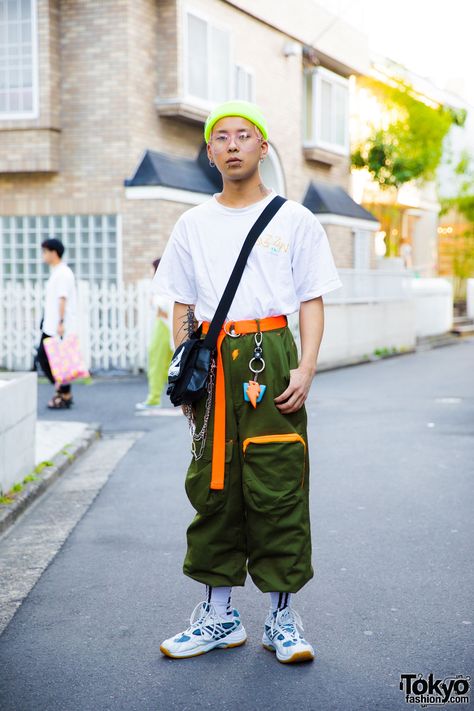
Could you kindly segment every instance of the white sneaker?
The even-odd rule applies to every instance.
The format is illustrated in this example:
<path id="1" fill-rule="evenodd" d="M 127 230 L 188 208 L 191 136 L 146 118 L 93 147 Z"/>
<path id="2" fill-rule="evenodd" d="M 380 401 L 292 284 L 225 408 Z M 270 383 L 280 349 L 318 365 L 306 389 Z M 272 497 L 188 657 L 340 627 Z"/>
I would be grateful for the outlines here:
<path id="1" fill-rule="evenodd" d="M 152 404 L 148 404 L 146 400 L 142 402 L 136 403 L 135 408 L 138 410 L 144 410 L 160 408 L 162 406 L 159 404 L 154 405 Z"/>
<path id="2" fill-rule="evenodd" d="M 227 620 L 219 616 L 213 604 L 203 601 L 196 606 L 190 618 L 190 626 L 176 636 L 165 640 L 160 647 L 160 651 L 167 656 L 173 658 L 187 658 L 203 654 L 215 648 L 230 648 L 239 646 L 245 643 L 247 636 L 244 628 L 240 620 L 240 616 L 237 610 L 233 608 L 233 615 Z"/>
<path id="3" fill-rule="evenodd" d="M 276 653 L 277 660 L 283 663 L 288 663 L 313 660 L 315 656 L 315 652 L 313 648 L 301 635 L 298 629 L 299 627 L 303 632 L 303 625 L 299 614 L 289 606 L 282 609 L 274 611 L 270 610 L 265 621 L 262 643 L 265 648 Z"/>

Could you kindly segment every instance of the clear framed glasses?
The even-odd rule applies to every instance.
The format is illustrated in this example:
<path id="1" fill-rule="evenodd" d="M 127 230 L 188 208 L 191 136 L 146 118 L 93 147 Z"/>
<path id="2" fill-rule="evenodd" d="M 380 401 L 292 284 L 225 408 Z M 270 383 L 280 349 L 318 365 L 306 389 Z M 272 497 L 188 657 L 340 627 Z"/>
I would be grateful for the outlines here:
<path id="1" fill-rule="evenodd" d="M 234 138 L 235 145 L 241 150 L 246 151 L 250 151 L 255 149 L 258 143 L 262 140 L 256 133 L 249 130 L 242 130 L 234 133 L 226 132 L 217 134 L 212 136 L 210 141 L 216 153 L 221 153 L 229 147 L 232 138 Z"/>

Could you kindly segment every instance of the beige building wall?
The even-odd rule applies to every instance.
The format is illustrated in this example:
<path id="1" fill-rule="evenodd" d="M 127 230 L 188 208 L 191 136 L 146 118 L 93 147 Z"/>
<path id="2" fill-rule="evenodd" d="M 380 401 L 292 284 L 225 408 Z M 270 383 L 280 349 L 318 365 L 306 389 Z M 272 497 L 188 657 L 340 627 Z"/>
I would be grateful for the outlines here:
<path id="1" fill-rule="evenodd" d="M 127 200 L 123 180 L 132 175 L 146 148 L 195 159 L 203 141 L 202 124 L 173 116 L 160 116 L 155 100 L 182 92 L 183 7 L 188 6 L 233 30 L 233 61 L 253 67 L 256 81 L 256 99 L 268 118 L 270 138 L 283 166 L 287 196 L 301 202 L 310 179 L 326 181 L 349 189 L 349 157 L 336 157 L 331 164 L 305 158 L 302 131 L 303 85 L 302 56 L 284 57 L 283 45 L 295 37 L 269 25 L 270 4 L 261 2 L 261 20 L 251 10 L 250 3 L 209 0 L 91 0 L 38 0 L 40 99 L 39 118 L 27 121 L 0 121 L 0 215 L 116 214 L 121 216 L 123 271 L 124 279 L 134 279 L 149 275 L 149 263 L 161 254 L 176 218 L 190 205 L 163 201 Z M 338 267 L 352 266 L 352 236 L 349 228 L 329 226 L 327 231 Z M 278 27 L 293 26 L 294 14 L 288 5 L 283 17 L 279 2 Z M 346 60 L 355 62 L 360 38 L 351 34 Z M 301 33 L 301 44 L 314 30 L 304 32 L 304 12 L 294 35 Z M 341 47 L 337 59 L 338 67 L 345 61 Z"/>

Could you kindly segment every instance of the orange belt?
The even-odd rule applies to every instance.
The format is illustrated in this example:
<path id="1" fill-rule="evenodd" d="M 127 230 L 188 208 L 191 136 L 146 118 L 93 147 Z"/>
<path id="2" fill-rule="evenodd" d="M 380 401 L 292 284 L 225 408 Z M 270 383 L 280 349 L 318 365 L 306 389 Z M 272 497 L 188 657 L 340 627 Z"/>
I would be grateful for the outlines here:
<path id="1" fill-rule="evenodd" d="M 237 335 L 253 333 L 281 328 L 287 326 L 287 317 L 282 315 L 255 319 L 226 322 L 219 333 L 217 341 L 217 359 L 216 368 L 214 426 L 211 481 L 210 488 L 220 490 L 224 488 L 225 448 L 225 431 L 226 409 L 224 372 L 221 351 L 221 345 L 224 338 L 230 331 Z M 205 320 L 202 324 L 202 333 L 207 334 L 211 323 Z"/>

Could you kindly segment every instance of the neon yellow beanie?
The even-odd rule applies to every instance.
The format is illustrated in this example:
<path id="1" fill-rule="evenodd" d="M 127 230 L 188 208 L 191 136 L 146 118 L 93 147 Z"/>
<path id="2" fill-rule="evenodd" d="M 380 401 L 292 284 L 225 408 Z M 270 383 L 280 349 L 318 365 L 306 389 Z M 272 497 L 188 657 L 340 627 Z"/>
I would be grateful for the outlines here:
<path id="1" fill-rule="evenodd" d="M 221 104 L 211 111 L 205 122 L 204 133 L 206 143 L 208 143 L 212 129 L 216 122 L 225 117 L 230 116 L 240 116 L 247 119 L 259 128 L 265 140 L 268 138 L 268 130 L 266 121 L 260 109 L 256 104 L 242 100 L 231 100 Z"/>

